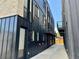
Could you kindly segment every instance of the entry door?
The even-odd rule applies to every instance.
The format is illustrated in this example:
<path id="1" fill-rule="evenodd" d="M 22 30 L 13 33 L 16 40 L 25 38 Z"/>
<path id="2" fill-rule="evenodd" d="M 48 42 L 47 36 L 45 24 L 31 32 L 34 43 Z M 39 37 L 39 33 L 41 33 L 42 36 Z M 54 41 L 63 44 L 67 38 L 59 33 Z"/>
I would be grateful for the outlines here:
<path id="1" fill-rule="evenodd" d="M 24 28 L 20 28 L 20 31 L 19 42 L 18 55 L 18 59 L 23 59 L 24 53 L 24 47 L 25 35 L 25 29 Z"/>

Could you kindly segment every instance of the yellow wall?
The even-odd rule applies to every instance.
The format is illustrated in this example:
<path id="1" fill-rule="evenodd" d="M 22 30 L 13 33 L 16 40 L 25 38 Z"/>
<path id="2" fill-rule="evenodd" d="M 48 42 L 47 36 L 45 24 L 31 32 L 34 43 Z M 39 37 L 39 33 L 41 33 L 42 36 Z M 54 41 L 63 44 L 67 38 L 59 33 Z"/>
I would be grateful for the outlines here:
<path id="1" fill-rule="evenodd" d="M 55 43 L 59 45 L 63 45 L 64 44 L 63 39 L 63 37 L 56 37 L 55 39 Z"/>

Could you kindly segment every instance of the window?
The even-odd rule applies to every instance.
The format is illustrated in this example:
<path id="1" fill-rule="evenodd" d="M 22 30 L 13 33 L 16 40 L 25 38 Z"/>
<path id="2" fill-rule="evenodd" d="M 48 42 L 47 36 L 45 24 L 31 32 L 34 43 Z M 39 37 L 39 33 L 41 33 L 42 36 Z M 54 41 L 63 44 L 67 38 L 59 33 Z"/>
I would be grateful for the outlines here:
<path id="1" fill-rule="evenodd" d="M 32 10 L 32 0 L 30 0 L 30 13 Z"/>
<path id="2" fill-rule="evenodd" d="M 37 31 L 37 41 L 39 41 L 39 33 Z"/>
<path id="3" fill-rule="evenodd" d="M 45 16 L 43 14 L 42 18 L 43 17 L 42 19 L 43 23 L 44 26 L 45 24 Z"/>
<path id="4" fill-rule="evenodd" d="M 43 14 L 41 10 L 39 10 L 39 16 L 40 22 L 43 18 Z"/>
<path id="5" fill-rule="evenodd" d="M 39 17 L 38 16 L 38 7 L 39 6 L 35 5 L 35 16 Z"/>
<path id="6" fill-rule="evenodd" d="M 44 21 L 44 16 L 42 11 L 40 9 L 39 11 L 39 21 L 42 26 Z"/>
<path id="7" fill-rule="evenodd" d="M 27 8 L 24 7 L 24 18 L 27 18 Z"/>
<path id="8" fill-rule="evenodd" d="M 20 34 L 19 38 L 20 36 L 19 43 L 19 50 L 18 55 L 18 59 L 23 57 L 24 46 L 25 34 L 25 29 L 21 28 L 20 29 Z"/>
<path id="9" fill-rule="evenodd" d="M 45 38 L 43 34 L 43 41 L 45 41 Z"/>
<path id="10" fill-rule="evenodd" d="M 35 15 L 35 5 L 33 5 L 33 19 Z"/>
<path id="11" fill-rule="evenodd" d="M 27 16 L 27 12 L 28 0 L 24 0 L 24 15 L 25 19 Z"/>
<path id="12" fill-rule="evenodd" d="M 34 4 L 33 7 L 33 17 L 39 17 L 39 10 L 38 6 Z"/>
<path id="13" fill-rule="evenodd" d="M 50 23 L 50 17 L 48 15 L 48 23 Z"/>
<path id="14" fill-rule="evenodd" d="M 33 3 L 33 0 L 30 0 L 30 15 L 29 13 L 30 18 L 30 22 L 32 22 L 33 12 L 33 5 L 32 7 Z"/>
<path id="15" fill-rule="evenodd" d="M 35 41 L 34 35 L 35 37 L 35 32 L 33 30 L 32 32 L 32 41 Z"/>
<path id="16" fill-rule="evenodd" d="M 24 5 L 27 9 L 28 4 L 28 0 L 24 0 Z"/>
<path id="17" fill-rule="evenodd" d="M 46 11 L 46 2 L 43 0 L 43 7 Z"/>
<path id="18" fill-rule="evenodd" d="M 39 16 L 39 8 L 38 10 L 38 18 Z"/>

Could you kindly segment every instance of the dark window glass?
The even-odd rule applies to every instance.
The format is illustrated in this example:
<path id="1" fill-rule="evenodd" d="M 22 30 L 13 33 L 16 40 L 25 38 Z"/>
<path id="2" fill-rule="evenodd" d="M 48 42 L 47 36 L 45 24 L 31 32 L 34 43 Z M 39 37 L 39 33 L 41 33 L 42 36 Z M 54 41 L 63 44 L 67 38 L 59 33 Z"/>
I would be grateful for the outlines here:
<path id="1" fill-rule="evenodd" d="M 28 4 L 27 6 L 28 3 L 28 0 L 24 0 L 24 5 L 27 9 Z"/>
<path id="2" fill-rule="evenodd" d="M 46 11 L 46 2 L 43 0 L 43 7 Z"/>
<path id="3" fill-rule="evenodd" d="M 24 15 L 25 19 L 27 16 L 27 12 L 28 0 L 24 0 Z"/>
<path id="4" fill-rule="evenodd" d="M 35 3 L 33 6 L 33 18 L 38 17 L 39 17 L 39 9 L 37 5 Z"/>
<path id="5" fill-rule="evenodd" d="M 38 7 L 39 6 L 35 5 L 35 16 L 39 17 L 38 16 Z"/>
<path id="6" fill-rule="evenodd" d="M 24 7 L 24 17 L 27 18 L 27 8 Z"/>

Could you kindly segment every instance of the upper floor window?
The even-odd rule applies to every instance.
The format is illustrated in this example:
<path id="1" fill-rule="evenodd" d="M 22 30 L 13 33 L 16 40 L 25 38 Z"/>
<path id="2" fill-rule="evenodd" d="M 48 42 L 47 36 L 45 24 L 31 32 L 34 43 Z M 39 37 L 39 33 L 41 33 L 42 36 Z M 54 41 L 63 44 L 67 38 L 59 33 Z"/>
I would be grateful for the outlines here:
<path id="1" fill-rule="evenodd" d="M 40 21 L 43 20 L 43 13 L 40 9 L 39 11 L 39 17 Z"/>
<path id="2" fill-rule="evenodd" d="M 30 13 L 32 10 L 32 0 L 30 0 Z"/>
<path id="3" fill-rule="evenodd" d="M 24 15 L 25 19 L 27 16 L 27 10 L 28 4 L 28 0 L 24 0 Z"/>
<path id="4" fill-rule="evenodd" d="M 43 0 L 43 8 L 46 9 L 46 2 Z"/>
<path id="5" fill-rule="evenodd" d="M 24 7 L 27 8 L 28 4 L 28 0 L 24 0 Z"/>
<path id="6" fill-rule="evenodd" d="M 37 5 L 33 5 L 33 17 L 39 17 L 39 9 Z"/>
<path id="7" fill-rule="evenodd" d="M 48 23 L 50 23 L 50 17 L 48 15 Z"/>
<path id="8" fill-rule="evenodd" d="M 35 41 L 35 33 L 36 32 L 32 31 L 32 41 Z"/>

